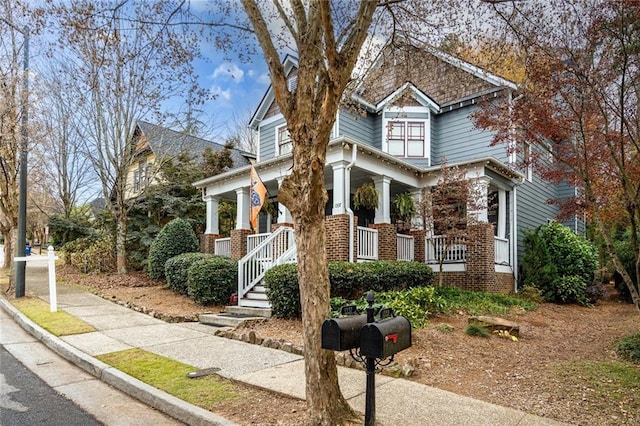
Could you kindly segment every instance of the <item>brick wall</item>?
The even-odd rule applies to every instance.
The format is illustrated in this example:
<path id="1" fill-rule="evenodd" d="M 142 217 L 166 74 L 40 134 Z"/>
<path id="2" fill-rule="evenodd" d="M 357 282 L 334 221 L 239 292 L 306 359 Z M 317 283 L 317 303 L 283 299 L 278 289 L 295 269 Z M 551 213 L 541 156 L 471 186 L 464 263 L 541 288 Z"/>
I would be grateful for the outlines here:
<path id="1" fill-rule="evenodd" d="M 230 232 L 230 241 L 231 251 L 230 255 L 232 259 L 240 259 L 247 254 L 247 236 L 253 233 L 251 230 L 239 229 L 235 229 Z"/>
<path id="2" fill-rule="evenodd" d="M 511 273 L 496 273 L 497 285 L 496 292 L 503 294 L 512 294 L 514 291 L 514 275 Z"/>
<path id="3" fill-rule="evenodd" d="M 327 261 L 349 261 L 349 220 L 350 216 L 346 214 L 327 216 L 325 220 L 326 230 L 326 245 Z M 355 259 L 357 247 L 357 235 L 356 228 L 357 218 L 354 217 L 354 246 L 354 259 Z"/>
<path id="4" fill-rule="evenodd" d="M 200 251 L 203 253 L 208 253 L 212 254 L 215 253 L 215 241 L 220 238 L 223 238 L 223 236 L 219 234 L 204 234 L 200 236 Z"/>
<path id="5" fill-rule="evenodd" d="M 395 224 L 382 223 L 378 224 L 371 224 L 369 227 L 378 231 L 378 260 L 397 260 L 397 243 L 396 228 Z"/>

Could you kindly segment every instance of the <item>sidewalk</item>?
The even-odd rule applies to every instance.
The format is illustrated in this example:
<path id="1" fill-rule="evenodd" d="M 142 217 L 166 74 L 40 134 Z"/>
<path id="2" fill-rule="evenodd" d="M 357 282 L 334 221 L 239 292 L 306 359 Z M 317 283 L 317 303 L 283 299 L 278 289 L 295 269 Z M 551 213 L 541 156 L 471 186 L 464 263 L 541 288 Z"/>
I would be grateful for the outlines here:
<path id="1" fill-rule="evenodd" d="M 95 376 L 151 406 L 189 425 L 232 425 L 233 423 L 212 413 L 189 404 L 143 383 L 93 358 L 97 355 L 132 348 L 140 348 L 202 369 L 216 367 L 221 376 L 298 398 L 305 399 L 304 362 L 302 357 L 286 352 L 215 336 L 216 328 L 196 323 L 168 323 L 134 311 L 73 287 L 58 285 L 57 307 L 92 325 L 98 331 L 79 335 L 55 337 L 38 327 L 12 307 L 4 298 L 0 298 L 0 305 L 20 325 L 56 352 Z M 383 425 L 461 425 L 472 426 L 559 425 L 563 423 L 451 393 L 406 380 L 376 375 L 376 420 Z M 363 371 L 339 367 L 339 382 L 343 394 L 354 408 L 363 413 L 365 409 L 365 375 Z M 42 256 L 43 261 L 28 261 L 26 276 L 26 291 L 48 301 L 48 278 L 46 266 L 46 256 Z"/>

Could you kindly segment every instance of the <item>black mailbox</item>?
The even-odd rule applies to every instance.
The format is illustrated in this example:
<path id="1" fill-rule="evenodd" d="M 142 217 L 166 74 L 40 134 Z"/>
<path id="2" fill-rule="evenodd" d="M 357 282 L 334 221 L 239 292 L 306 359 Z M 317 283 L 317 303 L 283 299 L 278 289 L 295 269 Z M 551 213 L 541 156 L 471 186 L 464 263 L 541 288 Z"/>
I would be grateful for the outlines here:
<path id="1" fill-rule="evenodd" d="M 322 326 L 321 345 L 323 349 L 342 351 L 360 347 L 360 336 L 362 327 L 367 323 L 367 315 L 363 315 L 351 316 L 340 318 L 336 318 L 325 320 Z"/>
<path id="2" fill-rule="evenodd" d="M 365 324 L 361 331 L 360 338 L 361 345 L 360 352 L 361 356 L 383 359 L 391 356 L 411 346 L 411 327 L 410 323 L 405 317 L 397 316 L 383 321 Z"/>

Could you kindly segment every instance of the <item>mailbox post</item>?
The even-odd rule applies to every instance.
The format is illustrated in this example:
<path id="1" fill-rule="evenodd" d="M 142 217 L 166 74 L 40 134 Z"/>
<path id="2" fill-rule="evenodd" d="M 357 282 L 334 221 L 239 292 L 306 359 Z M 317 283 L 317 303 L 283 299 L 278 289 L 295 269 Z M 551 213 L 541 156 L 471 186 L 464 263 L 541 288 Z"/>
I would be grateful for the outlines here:
<path id="1" fill-rule="evenodd" d="M 376 362 L 374 357 L 368 356 L 366 358 L 366 377 L 365 426 L 375 426 L 375 370 Z M 368 304 L 367 311 L 367 324 L 374 323 L 374 311 L 373 307 L 374 299 L 373 293 L 369 292 L 366 296 L 366 300 Z"/>
<path id="2" fill-rule="evenodd" d="M 345 317 L 328 319 L 324 321 L 322 327 L 322 348 L 337 351 L 349 350 L 352 358 L 365 364 L 366 370 L 365 421 L 365 426 L 375 426 L 375 370 L 377 365 L 389 365 L 396 353 L 411 346 L 411 326 L 408 320 L 401 316 L 395 317 L 390 309 L 382 309 L 379 315 L 379 321 L 375 320 L 373 304 L 374 298 L 373 293 L 369 292 L 366 296 L 367 305 L 366 315 L 358 315 L 354 305 L 347 310 L 343 307 L 342 315 L 349 315 Z M 388 362 L 384 363 L 379 362 L 389 357 Z"/>

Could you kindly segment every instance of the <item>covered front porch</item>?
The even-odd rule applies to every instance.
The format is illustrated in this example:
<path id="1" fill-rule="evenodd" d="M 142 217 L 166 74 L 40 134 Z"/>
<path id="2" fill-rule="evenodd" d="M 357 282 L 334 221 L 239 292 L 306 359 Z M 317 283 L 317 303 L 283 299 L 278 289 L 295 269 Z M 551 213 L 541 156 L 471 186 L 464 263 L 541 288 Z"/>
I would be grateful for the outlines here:
<path id="1" fill-rule="evenodd" d="M 387 154 L 365 144 L 361 144 L 347 138 L 337 138 L 328 145 L 325 173 L 325 183 L 329 199 L 325 207 L 327 226 L 327 253 L 329 261 L 412 260 L 432 264 L 434 270 L 457 274 L 470 275 L 474 267 L 473 252 L 463 238 L 451 245 L 443 235 L 436 235 L 433 228 L 422 226 L 429 221 L 423 218 L 415 219 L 408 230 L 399 232 L 391 217 L 391 204 L 394 196 L 410 192 L 416 201 L 421 200 L 422 188 L 435 185 L 440 177 L 438 166 L 422 168 Z M 250 228 L 250 167 L 233 170 L 196 183 L 202 189 L 207 208 L 207 226 L 202 241 L 202 250 L 239 259 L 242 265 L 251 264 L 258 273 L 240 273 L 246 277 L 263 275 L 265 269 L 284 261 L 274 256 L 280 251 L 269 247 L 271 236 L 281 228 L 294 229 L 290 212 L 277 199 L 278 190 L 291 166 L 291 155 L 285 155 L 253 165 L 268 190 L 268 198 L 278 209 L 261 213 L 256 231 Z M 474 246 L 482 245 L 482 258 L 486 259 L 482 275 L 490 272 L 510 275 L 510 285 L 501 285 L 501 293 L 513 290 L 513 267 L 516 263 L 514 210 L 515 200 L 515 185 L 506 167 L 496 159 L 486 158 L 463 164 L 469 178 L 477 182 L 485 198 L 493 197 L 496 201 L 474 212 L 480 224 L 485 224 L 481 245 L 474 240 Z M 378 198 L 378 207 L 372 211 L 354 210 L 352 201 L 355 190 L 367 182 L 374 185 Z M 236 206 L 235 228 L 227 235 L 220 234 L 218 209 L 222 199 L 234 202 Z M 296 260 L 289 250 L 287 262 Z M 239 283 L 240 288 L 245 289 L 248 283 Z"/>

